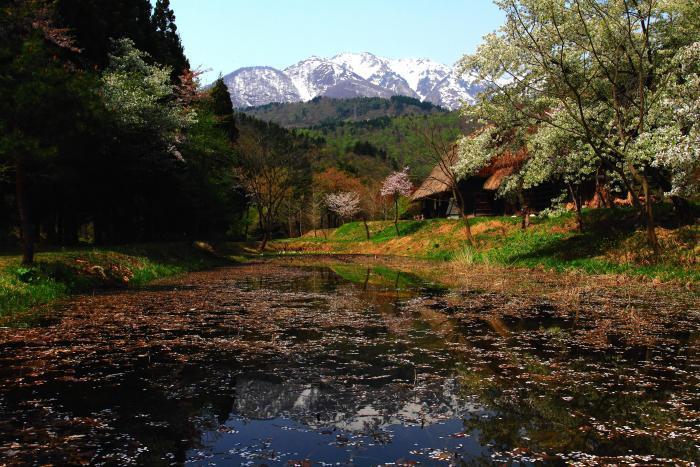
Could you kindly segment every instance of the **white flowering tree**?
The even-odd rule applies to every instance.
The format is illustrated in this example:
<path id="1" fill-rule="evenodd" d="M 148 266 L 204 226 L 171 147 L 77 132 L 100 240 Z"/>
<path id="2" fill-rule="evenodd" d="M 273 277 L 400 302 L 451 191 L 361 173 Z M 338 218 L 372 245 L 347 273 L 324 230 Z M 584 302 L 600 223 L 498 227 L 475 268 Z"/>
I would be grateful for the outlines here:
<path id="1" fill-rule="evenodd" d="M 546 0 L 497 0 L 497 5 L 505 12 L 506 22 L 498 32 L 488 35 L 475 54 L 463 57 L 461 68 L 487 83 L 487 89 L 479 97 L 476 105 L 465 109 L 465 114 L 497 128 L 471 141 L 463 142 L 463 159 L 456 169 L 464 175 L 471 173 L 498 153 L 499 146 L 509 140 L 529 146 L 533 135 L 545 131 L 538 144 L 543 157 L 562 160 L 555 165 L 580 174 L 590 169 L 590 162 L 614 175 L 631 195 L 632 203 L 646 226 L 648 242 L 655 252 L 659 251 L 652 208 L 652 187 L 672 175 L 678 193 L 684 192 L 692 182 L 693 152 L 698 145 L 692 136 L 692 128 L 670 125 L 657 132 L 659 119 L 654 116 L 664 114 L 664 107 L 685 108 L 687 96 L 678 95 L 680 102 L 673 103 L 676 75 L 686 75 L 676 57 L 693 53 L 692 45 L 700 32 L 700 24 L 691 18 L 699 18 L 700 3 L 686 0 L 573 0 L 565 2 Z M 527 163 L 523 168 L 530 173 L 519 173 L 525 187 L 527 180 L 542 179 L 559 172 L 542 163 Z M 552 145 L 541 145 L 542 137 L 566 142 L 566 151 L 551 152 Z"/>
<path id="2" fill-rule="evenodd" d="M 398 226 L 399 204 L 398 205 L 400 197 L 407 197 L 412 193 L 413 187 L 408 174 L 409 172 L 409 167 L 405 167 L 402 171 L 396 171 L 392 173 L 384 179 L 380 192 L 383 197 L 389 197 L 393 199 L 395 211 L 394 222 L 397 234 L 397 236 L 400 234 Z"/>
<path id="3" fill-rule="evenodd" d="M 650 116 L 652 123 L 647 131 L 641 134 L 634 143 L 634 149 L 646 160 L 650 160 L 650 165 L 668 174 L 668 178 L 662 187 L 671 198 L 678 210 L 687 218 L 691 216 L 687 199 L 700 194 L 700 41 L 680 49 L 672 62 L 670 83 L 660 104 Z"/>
<path id="4" fill-rule="evenodd" d="M 105 105 L 114 117 L 120 130 L 121 144 L 126 139 L 135 146 L 152 141 L 154 137 L 160 141 L 165 151 L 177 158 L 181 157 L 177 149 L 183 130 L 196 122 L 196 114 L 192 109 L 184 105 L 177 97 L 177 91 L 170 81 L 171 68 L 148 63 L 150 58 L 148 54 L 137 49 L 131 39 L 119 39 L 114 42 L 114 52 L 110 57 L 110 65 L 103 75 L 103 96 Z M 154 149 L 149 146 L 148 150 Z"/>
<path id="5" fill-rule="evenodd" d="M 341 192 L 337 193 L 331 193 L 326 195 L 325 200 L 328 209 L 339 216 L 344 221 L 353 218 L 360 210 L 360 198 L 358 193 L 354 192 Z"/>
<path id="6" fill-rule="evenodd" d="M 328 209 L 340 217 L 342 221 L 350 220 L 360 213 L 363 213 L 362 218 L 367 238 L 369 241 L 370 235 L 366 213 L 363 212 L 361 195 L 356 192 L 351 191 L 326 194 L 325 203 Z"/>

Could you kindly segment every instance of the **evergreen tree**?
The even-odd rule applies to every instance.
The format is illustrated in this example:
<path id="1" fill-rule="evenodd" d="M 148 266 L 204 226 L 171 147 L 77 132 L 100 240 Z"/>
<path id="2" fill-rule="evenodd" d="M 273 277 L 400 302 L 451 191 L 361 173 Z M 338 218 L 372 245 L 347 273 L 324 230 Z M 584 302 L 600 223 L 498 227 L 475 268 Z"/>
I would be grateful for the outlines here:
<path id="1" fill-rule="evenodd" d="M 81 51 L 77 60 L 87 68 L 105 68 L 109 63 L 112 40 L 127 38 L 133 41 L 136 48 L 149 53 L 153 60 L 172 69 L 171 78 L 174 82 L 189 66 L 175 24 L 175 16 L 167 1 L 158 1 L 154 10 L 148 0 L 122 0 L 110 2 L 99 0 L 56 0 L 56 23 L 69 29 Z"/>
<path id="2" fill-rule="evenodd" d="M 57 179 L 60 165 L 70 154 L 81 151 L 81 142 L 90 140 L 88 127 L 93 120 L 99 126 L 96 113 L 97 101 L 96 83 L 91 75 L 80 73 L 60 56 L 76 51 L 66 32 L 52 26 L 47 12 L 27 2 L 17 1 L 0 10 L 0 28 L 5 36 L 0 44 L 0 66 L 3 71 L 0 81 L 0 151 L 0 165 L 8 168 L 14 179 L 14 195 L 23 242 L 23 263 L 33 263 L 34 244 L 37 239 L 37 226 L 40 221 L 40 208 L 54 200 L 49 186 L 58 186 L 62 180 Z"/>
<path id="3" fill-rule="evenodd" d="M 184 52 L 175 22 L 175 16 L 174 12 L 170 7 L 170 0 L 157 0 L 153 12 L 152 21 L 157 39 L 155 43 L 156 57 L 162 63 L 171 66 L 173 70 L 173 80 L 180 76 L 184 70 L 189 69 L 189 63 L 186 58 Z"/>
<path id="4" fill-rule="evenodd" d="M 219 123 L 219 127 L 227 133 L 231 141 L 235 142 L 238 136 L 238 131 L 236 126 L 233 107 L 228 89 L 222 78 L 220 76 L 213 85 L 210 91 L 211 102 L 213 114 L 216 116 Z"/>

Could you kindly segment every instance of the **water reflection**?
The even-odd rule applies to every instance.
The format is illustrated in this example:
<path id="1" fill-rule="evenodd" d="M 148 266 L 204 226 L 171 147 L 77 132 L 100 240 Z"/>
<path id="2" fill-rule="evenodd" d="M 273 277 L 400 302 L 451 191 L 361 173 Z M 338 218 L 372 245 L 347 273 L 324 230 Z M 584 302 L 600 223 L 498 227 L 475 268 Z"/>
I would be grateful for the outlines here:
<path id="1" fill-rule="evenodd" d="M 688 321 L 685 332 L 659 330 L 653 343 L 633 345 L 611 327 L 605 336 L 610 345 L 595 348 L 584 338 L 596 327 L 584 315 L 563 313 L 554 305 L 474 292 L 462 293 L 447 291 L 418 276 L 381 267 L 342 263 L 331 267 L 285 268 L 254 265 L 189 276 L 176 288 L 119 296 L 119 304 L 132 312 L 109 335 L 94 326 L 92 314 L 115 309 L 109 297 L 86 298 L 90 313 L 68 315 L 64 320 L 78 326 L 80 343 L 49 339 L 53 329 L 31 331 L 37 340 L 0 341 L 0 464 L 75 464 L 83 462 L 107 465 L 237 465 L 302 465 L 306 461 L 340 465 L 489 463 L 494 462 L 603 463 L 699 462 L 700 364 L 697 321 Z M 138 328 L 146 318 L 155 318 L 156 327 Z M 92 341 L 108 344 L 97 348 Z"/>
<path id="2" fill-rule="evenodd" d="M 322 332 L 306 329 L 286 330 L 284 337 L 298 342 L 323 341 L 314 351 L 245 371 L 237 378 L 230 418 L 222 425 L 204 435 L 207 445 L 189 453 L 192 464 L 220 461 L 279 463 L 307 459 L 317 462 L 368 465 L 387 462 L 451 462 L 485 455 L 487 450 L 472 440 L 465 442 L 462 419 L 468 414 L 482 410 L 461 395 L 457 362 L 442 338 L 433 329 L 455 328 L 450 319 L 430 308 L 407 314 L 403 306 L 410 298 L 439 294 L 445 291 L 411 275 L 382 268 L 364 268 L 353 265 L 340 265 L 329 269 L 312 269 L 309 275 L 288 280 L 265 279 L 248 282 L 247 287 L 296 291 L 310 291 L 334 294 L 343 288 L 359 298 L 367 322 L 357 327 L 340 327 Z"/>

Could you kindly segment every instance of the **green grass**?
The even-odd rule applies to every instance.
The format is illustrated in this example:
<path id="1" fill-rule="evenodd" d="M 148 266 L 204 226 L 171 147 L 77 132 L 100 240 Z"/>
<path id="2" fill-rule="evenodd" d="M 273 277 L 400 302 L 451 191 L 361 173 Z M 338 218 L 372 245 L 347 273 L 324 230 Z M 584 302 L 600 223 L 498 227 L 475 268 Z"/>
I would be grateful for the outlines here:
<path id="1" fill-rule="evenodd" d="M 557 230 L 573 219 L 573 215 L 568 213 L 556 218 L 545 218 L 536 222 L 536 227 L 526 230 L 517 230 L 506 236 L 497 239 L 497 244 L 476 255 L 476 262 L 527 267 L 542 267 L 556 271 L 579 270 L 592 274 L 621 274 L 654 277 L 664 280 L 674 279 L 696 281 L 700 280 L 700 272 L 697 267 L 689 267 L 700 230 L 696 226 L 676 228 L 675 234 L 687 242 L 663 243 L 664 251 L 660 260 L 654 260 L 648 247 L 643 233 L 634 229 L 633 214 L 628 209 L 590 210 L 585 215 L 586 231 L 582 233 Z M 660 224 L 668 224 L 671 220 L 668 212 L 659 212 Z M 636 261 L 628 261 L 617 259 L 626 252 L 631 253 Z"/>
<path id="2" fill-rule="evenodd" d="M 131 288 L 140 287 L 156 279 L 230 263 L 230 261 L 215 255 L 210 251 L 187 243 L 167 243 L 124 246 L 109 248 L 81 248 L 66 250 L 41 252 L 36 255 L 35 264 L 29 267 L 20 265 L 20 256 L 0 256 L 0 320 L 9 320 L 20 325 L 28 323 L 32 316 L 23 312 L 39 305 L 46 304 L 73 294 L 84 293 L 99 289 Z"/>
<path id="3" fill-rule="evenodd" d="M 633 210 L 629 208 L 584 210 L 585 233 L 574 231 L 575 218 L 573 213 L 563 213 L 554 217 L 533 217 L 531 227 L 526 230 L 518 229 L 521 219 L 516 217 L 484 217 L 469 219 L 477 244 L 475 248 L 469 246 L 461 237 L 461 221 L 442 219 L 400 221 L 399 230 L 406 241 L 393 248 L 391 242 L 398 240 L 393 222 L 371 222 L 372 237 L 370 242 L 366 241 L 364 227 L 360 222 L 345 223 L 326 239 L 314 239 L 319 243 L 330 243 L 337 252 L 364 253 L 363 249 L 374 254 L 383 249 L 376 247 L 386 245 L 386 253 L 446 261 L 455 261 L 465 264 L 485 264 L 547 269 L 556 271 L 577 270 L 592 274 L 616 274 L 692 282 L 700 282 L 700 271 L 697 262 L 700 226 L 680 226 L 669 205 L 656 206 L 655 215 L 658 223 L 663 252 L 660 259 L 654 258 Z"/>

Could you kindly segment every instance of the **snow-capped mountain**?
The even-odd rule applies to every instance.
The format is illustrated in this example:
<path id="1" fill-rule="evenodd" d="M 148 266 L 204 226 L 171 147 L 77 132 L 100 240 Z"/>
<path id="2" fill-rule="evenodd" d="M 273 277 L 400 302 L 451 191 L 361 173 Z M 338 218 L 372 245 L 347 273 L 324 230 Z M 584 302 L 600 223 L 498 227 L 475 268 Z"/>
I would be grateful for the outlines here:
<path id="1" fill-rule="evenodd" d="M 474 80 L 473 78 L 465 76 L 460 76 L 456 70 L 452 70 L 448 75 L 434 85 L 431 91 L 424 96 L 424 100 L 428 101 L 447 108 L 453 109 L 459 107 L 463 101 L 471 105 L 474 101 L 474 96 L 483 90 L 483 85 Z"/>
<path id="2" fill-rule="evenodd" d="M 332 62 L 347 68 L 371 83 L 390 91 L 392 95 L 403 95 L 418 98 L 419 96 L 403 76 L 395 71 L 388 60 L 380 58 L 370 53 L 344 53 L 334 56 L 331 60 Z"/>
<path id="3" fill-rule="evenodd" d="M 262 105 L 272 102 L 297 102 L 302 99 L 297 88 L 290 77 L 275 68 L 269 67 L 246 67 L 237 70 L 223 77 L 224 81 L 227 86 L 234 107 L 245 107 Z"/>
<path id="4" fill-rule="evenodd" d="M 388 97 L 399 95 L 412 97 L 451 109 L 458 108 L 462 102 L 472 103 L 475 94 L 483 88 L 469 77 L 461 77 L 455 69 L 428 59 L 387 59 L 366 52 L 362 53 L 342 53 L 331 58 L 309 57 L 281 71 L 270 67 L 254 67 L 242 68 L 224 77 L 235 107 L 257 106 L 273 102 L 290 102 L 307 101 L 319 96 L 340 98 L 365 97 Z"/>
<path id="5" fill-rule="evenodd" d="M 434 89 L 437 84 L 450 74 L 451 69 L 445 65 L 428 59 L 400 59 L 390 61 L 390 67 L 397 73 L 405 78 L 408 84 L 422 100 Z"/>
<path id="6" fill-rule="evenodd" d="M 318 57 L 312 57 L 285 69 L 284 72 L 294 83 L 302 100 L 307 101 L 319 95 L 340 98 L 348 98 L 361 96 L 374 97 L 391 97 L 392 93 L 386 89 L 374 85 L 347 67 Z"/>

